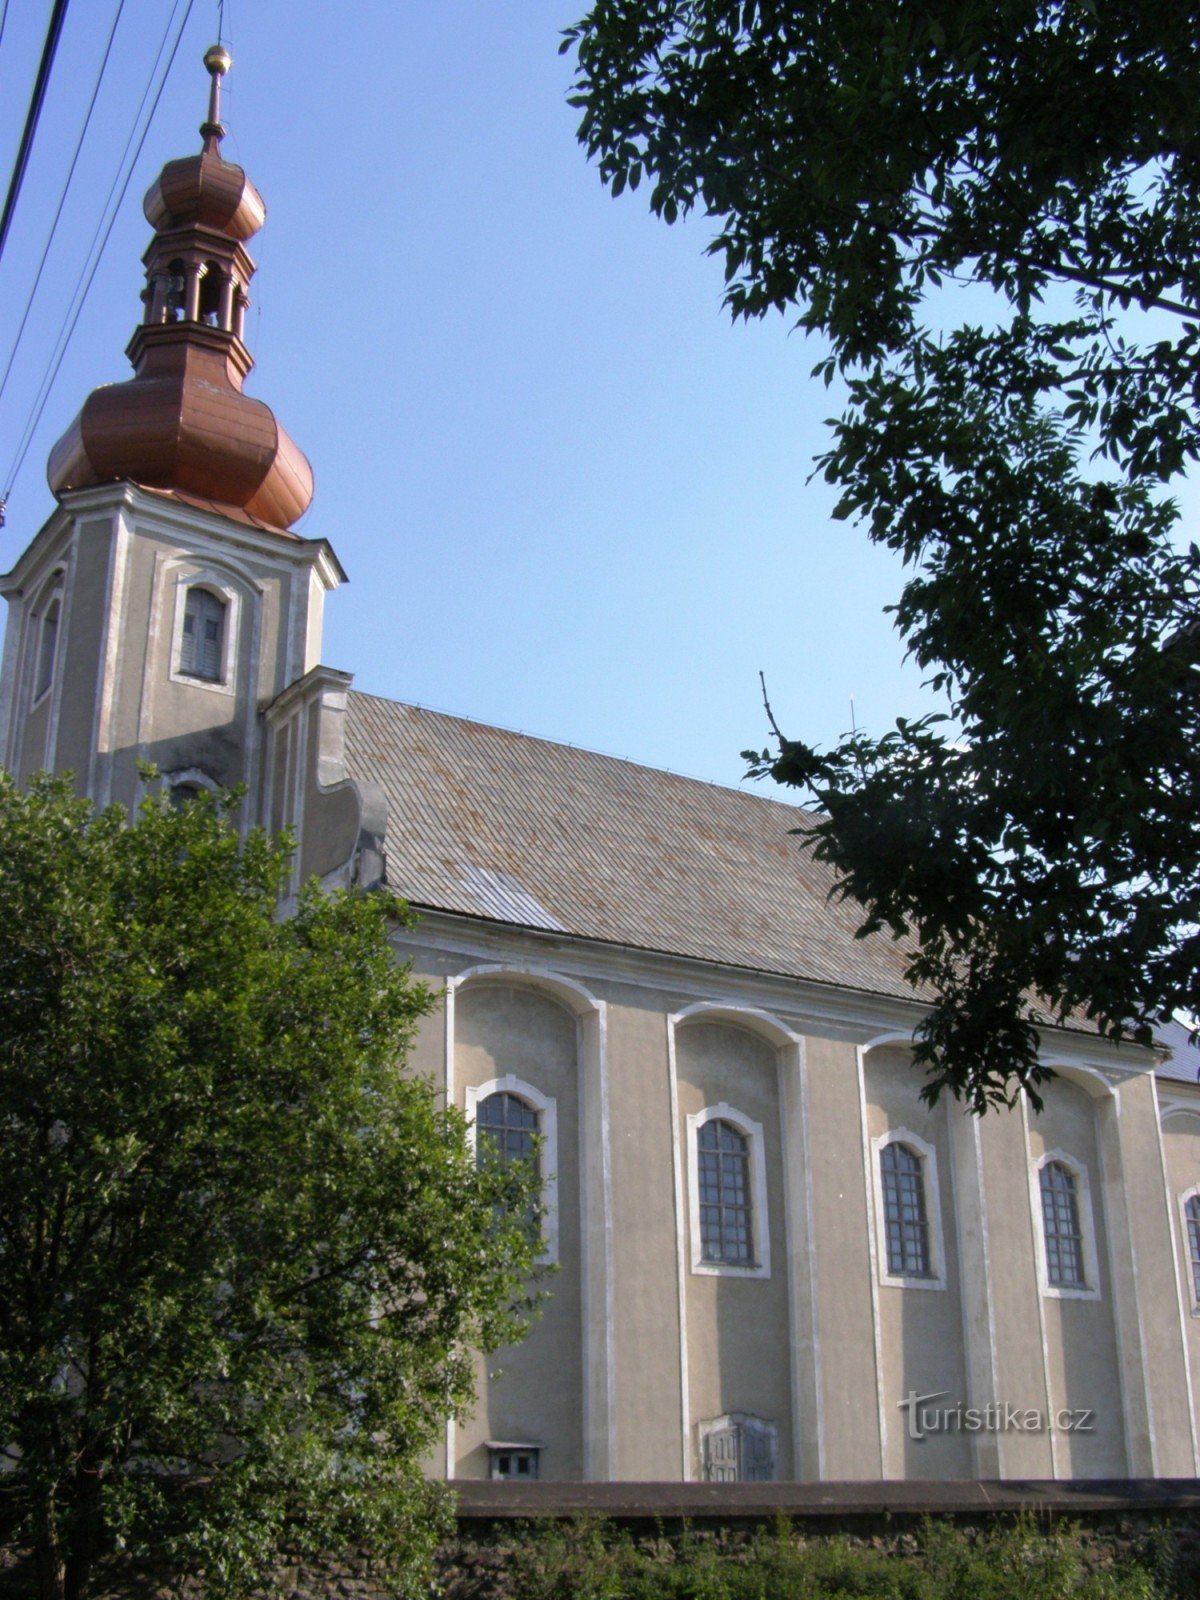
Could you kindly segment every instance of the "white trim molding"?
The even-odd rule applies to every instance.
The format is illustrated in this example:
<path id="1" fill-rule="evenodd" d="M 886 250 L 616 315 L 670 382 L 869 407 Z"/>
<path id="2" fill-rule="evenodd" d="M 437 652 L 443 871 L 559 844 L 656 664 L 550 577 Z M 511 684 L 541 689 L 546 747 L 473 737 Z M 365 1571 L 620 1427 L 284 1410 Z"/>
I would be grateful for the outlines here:
<path id="1" fill-rule="evenodd" d="M 870 1139 L 871 1180 L 877 1245 L 877 1270 L 880 1284 L 888 1287 L 946 1290 L 946 1256 L 936 1147 L 906 1127 L 897 1127 Z M 881 1157 L 884 1149 L 893 1144 L 902 1144 L 910 1148 L 920 1159 L 926 1219 L 929 1273 L 922 1276 L 893 1273 L 888 1266 L 886 1208 L 884 1200 Z"/>
<path id="2" fill-rule="evenodd" d="M 1030 1164 L 1029 1181 L 1034 1240 L 1041 1294 L 1050 1298 L 1084 1300 L 1098 1300 L 1102 1298 L 1090 1182 L 1086 1165 L 1061 1148 L 1045 1152 Z M 1051 1284 L 1049 1280 L 1045 1243 L 1045 1222 L 1041 1185 L 1042 1170 L 1053 1162 L 1067 1169 L 1074 1180 L 1083 1258 L 1084 1287 Z"/>
<path id="3" fill-rule="evenodd" d="M 476 1110 L 479 1102 L 496 1093 L 510 1093 L 537 1112 L 543 1212 L 542 1233 L 545 1247 L 536 1260 L 543 1265 L 557 1264 L 559 1251 L 558 1206 L 557 1118 L 555 1099 L 542 1094 L 537 1088 L 511 1073 L 478 1085 L 464 1087 L 465 1112 L 471 1149 L 475 1149 L 476 1134 L 475 1130 Z"/>
<path id="4" fill-rule="evenodd" d="M 767 1208 L 764 1138 L 762 1125 L 722 1101 L 687 1116 L 687 1174 L 691 1272 L 700 1275 L 766 1279 L 771 1276 L 769 1218 Z M 703 1259 L 700 1220 L 699 1165 L 698 1135 L 702 1127 L 714 1119 L 728 1122 L 744 1136 L 748 1146 L 751 1214 L 751 1264 L 744 1265 Z"/>
<path id="5" fill-rule="evenodd" d="M 237 643 L 240 633 L 244 579 L 235 578 L 233 572 L 211 564 L 191 567 L 198 558 L 184 555 L 172 563 L 176 568 L 183 565 L 192 570 L 177 571 L 167 577 L 167 585 L 175 592 L 171 618 L 171 635 L 169 661 L 169 677 L 171 681 L 229 696 L 237 694 Z M 215 596 L 224 607 L 219 678 L 214 680 L 181 671 L 184 619 L 188 595 L 192 589 L 202 589 Z M 252 590 L 258 586 L 248 585 Z"/>

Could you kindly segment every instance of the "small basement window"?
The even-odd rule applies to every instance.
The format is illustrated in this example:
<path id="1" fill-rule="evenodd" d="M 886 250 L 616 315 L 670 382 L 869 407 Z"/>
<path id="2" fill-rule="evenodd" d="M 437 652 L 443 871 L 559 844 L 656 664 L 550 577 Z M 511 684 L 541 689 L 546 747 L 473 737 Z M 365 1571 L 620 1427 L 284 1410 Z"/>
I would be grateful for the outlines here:
<path id="1" fill-rule="evenodd" d="M 488 1441 L 486 1446 L 489 1459 L 489 1478 L 495 1480 L 533 1481 L 538 1479 L 541 1446 L 528 1443 L 509 1443 Z"/>

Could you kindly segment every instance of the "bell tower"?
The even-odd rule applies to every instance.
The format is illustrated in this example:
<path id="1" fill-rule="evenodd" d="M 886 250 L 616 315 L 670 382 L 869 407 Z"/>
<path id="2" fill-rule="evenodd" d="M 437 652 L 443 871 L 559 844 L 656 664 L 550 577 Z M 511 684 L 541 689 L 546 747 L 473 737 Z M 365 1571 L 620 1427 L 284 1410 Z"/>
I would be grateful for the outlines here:
<path id="1" fill-rule="evenodd" d="M 221 156 L 220 85 L 232 62 L 216 45 L 203 58 L 211 80 L 200 153 L 168 162 L 145 197 L 144 212 L 155 233 L 144 256 L 143 316 L 127 348 L 133 377 L 95 389 L 49 456 L 48 476 L 58 507 L 0 584 L 10 607 L 0 689 L 0 762 L 20 780 L 39 770 L 72 771 L 78 789 L 101 803 L 136 804 L 144 788 L 138 764 L 150 761 L 168 784 L 184 788 L 247 786 L 242 821 L 294 826 L 338 791 L 343 835 L 350 821 L 339 777 L 340 731 L 349 676 L 319 666 L 323 600 L 345 577 L 330 544 L 293 531 L 313 497 L 312 469 L 266 403 L 242 392 L 253 362 L 244 342 L 248 287 L 255 269 L 246 244 L 265 222 L 264 201 L 243 170 Z M 313 837 L 304 844 L 305 870 L 324 874 L 343 846 Z"/>
<path id="2" fill-rule="evenodd" d="M 245 245 L 266 221 L 264 201 L 242 169 L 221 157 L 220 84 L 232 61 L 218 45 L 204 56 L 211 80 L 208 116 L 200 129 L 204 144 L 199 154 L 168 162 L 145 197 L 143 210 L 155 233 L 145 254 L 144 316 L 126 351 L 135 372 L 131 381 L 96 389 L 51 454 L 47 474 L 56 494 L 107 482 L 130 480 L 149 488 L 196 497 L 235 510 L 278 531 L 288 529 L 306 511 L 314 493 L 311 467 L 264 402 L 245 395 L 241 385 L 254 364 L 243 340 L 248 285 L 255 269 Z"/>

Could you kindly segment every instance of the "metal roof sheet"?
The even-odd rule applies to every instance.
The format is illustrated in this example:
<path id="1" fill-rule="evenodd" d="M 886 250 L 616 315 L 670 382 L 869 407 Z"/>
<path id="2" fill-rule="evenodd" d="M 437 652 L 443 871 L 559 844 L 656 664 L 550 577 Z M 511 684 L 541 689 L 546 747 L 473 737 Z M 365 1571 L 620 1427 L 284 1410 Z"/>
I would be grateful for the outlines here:
<path id="1" fill-rule="evenodd" d="M 807 816 L 800 807 L 418 707 L 352 691 L 348 701 L 346 760 L 349 776 L 379 782 L 390 804 L 386 845 L 389 885 L 415 905 L 905 998 L 915 997 L 903 976 L 905 951 L 883 934 L 856 940 L 857 908 L 829 899 L 833 873 L 803 850 L 793 832 Z"/>

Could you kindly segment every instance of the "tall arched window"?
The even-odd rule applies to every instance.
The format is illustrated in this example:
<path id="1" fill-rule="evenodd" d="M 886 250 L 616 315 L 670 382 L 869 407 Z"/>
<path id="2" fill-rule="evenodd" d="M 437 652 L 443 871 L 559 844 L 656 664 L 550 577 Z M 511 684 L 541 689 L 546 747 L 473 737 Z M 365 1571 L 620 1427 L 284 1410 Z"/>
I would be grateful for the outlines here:
<path id="1" fill-rule="evenodd" d="M 1192 1195 L 1186 1202 L 1185 1213 L 1194 1302 L 1200 1306 L 1200 1195 Z"/>
<path id="2" fill-rule="evenodd" d="M 539 1156 L 540 1123 L 538 1111 L 514 1093 L 500 1090 L 478 1101 L 475 1111 L 477 1165 L 496 1158 L 506 1165 L 520 1163 L 528 1166 L 539 1183 L 542 1177 Z M 536 1200 L 531 1200 L 525 1218 L 527 1230 L 534 1237 L 541 1234 L 539 1207 Z"/>
<path id="3" fill-rule="evenodd" d="M 880 1168 L 888 1273 L 898 1277 L 921 1278 L 932 1276 L 924 1166 L 921 1156 L 910 1145 L 894 1140 L 880 1150 Z"/>
<path id="4" fill-rule="evenodd" d="M 753 1223 L 750 1190 L 750 1152 L 747 1137 L 730 1122 L 715 1118 L 701 1125 L 697 1137 L 697 1151 L 701 1256 L 702 1261 L 738 1266 L 753 1265 Z"/>
<path id="5" fill-rule="evenodd" d="M 537 1173 L 536 1141 L 539 1131 L 538 1112 L 515 1094 L 508 1092 L 496 1092 L 479 1101 L 475 1110 L 477 1162 L 481 1163 L 490 1156 L 497 1157 L 504 1163 L 519 1161 L 532 1165 Z"/>
<path id="6" fill-rule="evenodd" d="M 543 1263 L 558 1261 L 557 1150 L 557 1111 L 555 1098 L 544 1095 L 541 1090 L 510 1073 L 465 1090 L 465 1110 L 473 1131 L 477 1163 L 481 1164 L 490 1156 L 504 1163 L 521 1162 L 531 1165 L 538 1187 L 537 1215 L 529 1220 L 543 1240 L 538 1259 Z"/>
<path id="7" fill-rule="evenodd" d="M 1063 1162 L 1049 1161 L 1041 1168 L 1040 1179 L 1047 1280 L 1052 1287 L 1074 1289 L 1087 1288 L 1084 1267 L 1083 1242 L 1075 1176 Z"/>
<path id="8" fill-rule="evenodd" d="M 179 671 L 183 674 L 212 682 L 220 682 L 222 678 L 226 605 L 219 597 L 206 588 L 194 586 L 188 589 L 185 604 L 179 666 Z"/>

